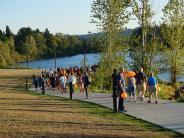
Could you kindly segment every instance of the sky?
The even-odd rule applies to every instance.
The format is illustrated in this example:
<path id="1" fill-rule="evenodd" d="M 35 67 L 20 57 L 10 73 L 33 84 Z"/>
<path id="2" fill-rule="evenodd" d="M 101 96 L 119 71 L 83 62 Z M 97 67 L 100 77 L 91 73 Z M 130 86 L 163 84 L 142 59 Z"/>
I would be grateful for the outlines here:
<path id="1" fill-rule="evenodd" d="M 92 15 L 91 10 L 91 4 L 93 0 L 0 0 L 0 29 L 4 31 L 7 24 L 13 33 L 17 33 L 18 30 L 22 27 L 30 27 L 34 29 L 40 28 L 40 31 L 45 31 L 45 28 L 48 28 L 51 33 L 55 33 L 74 34 L 86 34 L 89 32 L 97 32 L 97 28 L 96 28 L 95 24 L 90 23 L 92 18 L 90 16 Z M 160 22 L 160 18 L 162 15 L 162 9 L 164 5 L 169 1 L 167 0 L 152 0 L 153 8 L 156 13 L 154 20 L 158 23 Z M 137 20 L 132 20 L 125 26 L 128 28 L 134 28 L 138 26 Z"/>

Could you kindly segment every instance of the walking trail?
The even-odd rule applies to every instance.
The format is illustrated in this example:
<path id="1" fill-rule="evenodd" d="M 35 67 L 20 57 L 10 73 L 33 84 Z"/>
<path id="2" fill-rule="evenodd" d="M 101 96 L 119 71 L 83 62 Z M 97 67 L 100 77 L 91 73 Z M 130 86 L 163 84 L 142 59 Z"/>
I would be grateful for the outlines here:
<path id="1" fill-rule="evenodd" d="M 158 104 L 154 104 L 154 99 L 151 104 L 147 104 L 147 100 L 143 101 L 131 102 L 126 101 L 125 103 L 125 107 L 127 111 L 126 114 L 130 115 L 135 117 L 158 125 L 184 134 L 184 103 L 177 103 L 172 101 L 159 99 Z M 94 93 L 94 92 L 89 93 L 89 97 L 87 100 L 85 93 L 83 93 L 75 92 L 73 95 L 73 99 L 82 100 L 80 101 L 85 101 L 101 105 L 112 109 L 113 107 L 111 94 L 98 93 Z M 62 94 L 58 91 L 48 91 L 48 89 L 45 93 L 49 95 L 57 96 L 62 97 L 69 98 L 69 94 Z"/>

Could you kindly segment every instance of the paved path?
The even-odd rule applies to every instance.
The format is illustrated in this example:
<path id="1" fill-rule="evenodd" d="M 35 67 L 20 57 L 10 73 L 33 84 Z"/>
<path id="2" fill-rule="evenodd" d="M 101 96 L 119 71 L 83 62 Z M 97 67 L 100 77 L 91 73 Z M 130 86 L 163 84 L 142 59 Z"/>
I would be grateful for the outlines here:
<path id="1" fill-rule="evenodd" d="M 127 109 L 127 113 L 126 114 L 145 120 L 164 127 L 167 128 L 171 129 L 178 132 L 184 133 L 184 103 L 178 103 L 166 100 L 159 100 L 159 102 L 158 104 L 154 104 L 154 100 L 152 104 L 148 104 L 147 101 L 128 102 L 127 100 L 125 103 L 125 108 Z M 85 93 L 79 93 L 77 92 L 73 94 L 73 99 L 76 99 L 89 102 L 95 103 L 112 109 L 113 107 L 112 102 L 112 98 L 110 94 L 98 93 L 89 93 L 89 97 L 90 98 L 86 99 Z M 47 91 L 46 94 L 63 97 L 69 98 L 69 94 L 60 94 L 59 92 L 55 91 Z"/>

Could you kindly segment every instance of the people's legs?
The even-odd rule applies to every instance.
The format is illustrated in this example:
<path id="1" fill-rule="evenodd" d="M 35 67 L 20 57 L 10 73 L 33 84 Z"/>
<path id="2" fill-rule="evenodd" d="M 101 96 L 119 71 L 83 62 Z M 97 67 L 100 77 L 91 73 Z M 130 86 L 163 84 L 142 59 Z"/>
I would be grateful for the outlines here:
<path id="1" fill-rule="evenodd" d="M 124 100 L 125 99 L 121 98 L 121 94 L 120 93 L 119 99 L 119 103 L 118 110 L 120 111 L 124 111 Z"/>
<path id="2" fill-rule="evenodd" d="M 152 95 L 153 90 L 152 86 L 148 86 L 149 98 L 148 103 L 151 103 Z"/>
<path id="3" fill-rule="evenodd" d="M 72 100 L 73 87 L 73 86 L 72 82 L 69 82 L 70 95 L 70 100 Z"/>
<path id="4" fill-rule="evenodd" d="M 145 83 L 141 84 L 141 100 L 144 100 L 145 90 Z"/>
<path id="5" fill-rule="evenodd" d="M 138 97 L 138 99 L 141 99 L 142 92 L 141 89 L 141 84 L 137 84 Z"/>
<path id="6" fill-rule="evenodd" d="M 134 87 L 132 87 L 132 97 L 133 95 L 135 102 L 136 100 L 136 88 Z"/>
<path id="7" fill-rule="evenodd" d="M 84 88 L 86 93 L 86 97 L 88 100 L 88 86 L 86 85 L 84 85 Z"/>
<path id="8" fill-rule="evenodd" d="M 85 91 L 83 82 L 81 85 L 81 92 L 84 92 Z"/>
<path id="9" fill-rule="evenodd" d="M 38 85 L 37 83 L 34 83 L 36 91 L 37 91 Z"/>
<path id="10" fill-rule="evenodd" d="M 156 86 L 155 88 L 154 94 L 155 98 L 155 103 L 159 102 L 158 101 L 157 92 Z"/>
<path id="11" fill-rule="evenodd" d="M 155 98 L 155 99 L 156 104 L 158 101 L 157 96 L 157 92 L 155 90 L 154 94 Z"/>
<path id="12" fill-rule="evenodd" d="M 63 89 L 62 86 L 63 86 L 61 82 L 60 87 L 61 93 L 63 93 Z"/>
<path id="13" fill-rule="evenodd" d="M 151 98 L 152 94 L 150 90 L 148 91 L 149 93 L 149 101 L 147 102 L 151 102 Z"/>
<path id="14" fill-rule="evenodd" d="M 129 100 L 130 102 L 133 96 L 135 99 L 135 94 L 134 89 L 135 91 L 134 87 L 129 87 L 128 89 L 129 93 L 128 91 L 129 95 Z"/>
<path id="15" fill-rule="evenodd" d="M 63 86 L 64 85 L 63 91 L 66 95 L 66 84 L 64 82 Z"/>
<path id="16" fill-rule="evenodd" d="M 127 92 L 128 90 L 128 98 L 130 102 L 131 100 L 131 96 L 132 92 L 131 91 L 131 87 L 128 87 Z"/>
<path id="17" fill-rule="evenodd" d="M 113 111 L 116 112 L 117 112 L 117 97 L 116 92 L 117 94 L 117 88 L 115 87 L 113 87 Z"/>

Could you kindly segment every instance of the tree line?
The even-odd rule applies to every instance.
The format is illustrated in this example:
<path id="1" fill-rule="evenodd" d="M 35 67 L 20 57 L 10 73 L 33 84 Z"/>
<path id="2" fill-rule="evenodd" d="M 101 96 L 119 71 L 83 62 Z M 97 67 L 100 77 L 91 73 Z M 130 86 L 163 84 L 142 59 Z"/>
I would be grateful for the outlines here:
<path id="1" fill-rule="evenodd" d="M 54 34 L 50 33 L 48 29 L 47 29 L 43 32 L 42 33 L 39 29 L 33 30 L 29 27 L 24 27 L 20 29 L 17 33 L 18 34 L 13 34 L 8 25 L 6 28 L 5 32 L 4 32 L 0 30 L 0 66 L 8 66 L 16 63 L 17 62 L 26 60 L 27 58 L 32 59 L 48 58 L 53 57 L 56 52 L 57 56 L 67 56 L 84 53 L 83 52 L 85 51 L 87 53 L 93 53 L 100 52 L 99 45 L 98 46 L 99 41 L 98 37 L 92 36 L 93 37 L 84 38 L 77 35 L 65 35 L 61 33 L 58 33 Z"/>
<path id="2" fill-rule="evenodd" d="M 92 7 L 92 22 L 97 24 L 100 34 L 101 35 L 92 35 L 88 37 L 83 37 L 75 35 L 65 35 L 61 33 L 51 34 L 47 28 L 44 32 L 40 32 L 39 29 L 33 30 L 28 27 L 21 28 L 17 34 L 13 34 L 7 25 L 5 33 L 0 30 L 0 66 L 4 66 L 13 64 L 18 61 L 26 60 L 27 56 L 30 59 L 35 59 L 52 57 L 56 54 L 58 56 L 64 56 L 77 54 L 85 52 L 89 53 L 101 52 L 101 57 L 96 77 L 96 86 L 100 86 L 102 88 L 110 89 L 111 83 L 111 74 L 113 69 L 125 65 L 132 70 L 137 70 L 142 66 L 148 75 L 151 71 L 158 73 L 162 69 L 172 74 L 170 79 L 173 85 L 177 82 L 177 77 L 183 74 L 184 70 L 184 4 L 183 0 L 169 0 L 165 7 L 163 9 L 163 13 L 162 22 L 157 26 L 153 20 L 153 18 L 156 13 L 154 12 L 151 4 L 151 0 L 93 0 Z M 140 27 L 133 30 L 133 33 L 126 33 L 129 34 L 124 36 L 122 32 L 126 32 L 125 25 L 130 20 L 132 15 L 137 18 Z M 126 61 L 128 52 L 131 61 Z"/>

